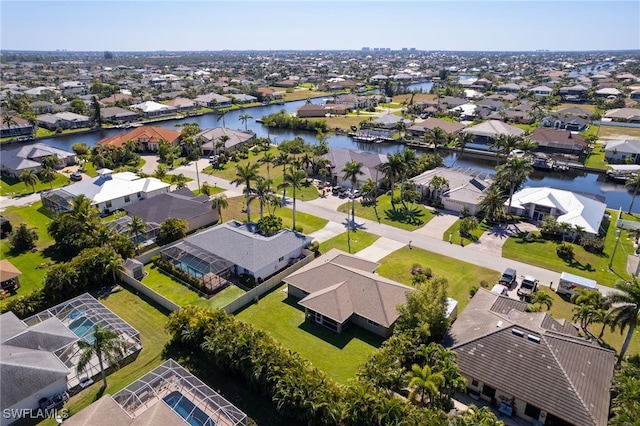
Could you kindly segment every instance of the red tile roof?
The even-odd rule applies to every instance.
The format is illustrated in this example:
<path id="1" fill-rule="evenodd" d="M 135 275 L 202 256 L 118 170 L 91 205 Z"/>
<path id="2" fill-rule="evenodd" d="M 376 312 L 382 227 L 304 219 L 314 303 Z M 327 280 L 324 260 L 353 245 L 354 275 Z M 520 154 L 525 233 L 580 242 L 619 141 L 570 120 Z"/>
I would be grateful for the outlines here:
<path id="1" fill-rule="evenodd" d="M 161 140 L 165 140 L 173 145 L 180 138 L 180 132 L 159 127 L 147 126 L 142 126 L 125 133 L 105 138 L 96 143 L 99 145 L 122 147 L 127 141 L 132 140 L 137 141 L 143 139 L 149 142 L 153 142 L 157 143 Z"/>

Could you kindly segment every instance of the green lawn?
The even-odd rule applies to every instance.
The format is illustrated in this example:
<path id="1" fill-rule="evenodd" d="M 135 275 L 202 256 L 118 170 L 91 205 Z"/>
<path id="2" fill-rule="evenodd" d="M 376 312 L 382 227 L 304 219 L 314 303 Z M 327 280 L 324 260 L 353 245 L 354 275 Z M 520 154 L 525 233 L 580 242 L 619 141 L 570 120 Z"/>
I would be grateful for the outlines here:
<path id="1" fill-rule="evenodd" d="M 324 371 L 333 379 L 344 384 L 353 379 L 358 366 L 366 362 L 367 358 L 382 344 L 382 338 L 353 325 L 348 328 L 340 334 L 335 333 L 324 327 L 306 322 L 304 311 L 298 307 L 295 299 L 288 297 L 286 293 L 282 291 L 287 286 L 280 286 L 261 298 L 259 302 L 251 305 L 237 314 L 238 319 L 251 323 L 258 328 L 266 331 L 282 344 L 311 361 L 313 365 Z"/>
<path id="2" fill-rule="evenodd" d="M 621 139 L 625 138 L 632 139 L 630 138 L 636 139 L 640 138 L 640 128 L 621 127 L 613 126 L 608 126 L 602 125 L 598 133 L 598 137 L 601 139 Z"/>
<path id="3" fill-rule="evenodd" d="M 609 163 L 605 159 L 605 154 L 602 143 L 595 143 L 592 151 L 587 158 L 585 162 L 586 167 L 594 168 L 604 170 L 608 170 Z"/>
<path id="4" fill-rule="evenodd" d="M 456 222 L 443 233 L 443 241 L 449 241 L 454 244 L 460 244 L 461 240 L 459 232 L 459 228 L 461 220 L 459 218 Z M 470 242 L 474 242 L 478 240 L 484 232 L 491 228 L 491 226 L 484 222 L 480 222 L 478 226 L 475 230 L 470 233 L 472 237 L 470 238 L 465 238 L 465 244 L 468 244 Z"/>
<path id="5" fill-rule="evenodd" d="M 380 260 L 381 265 L 376 272 L 380 275 L 407 285 L 411 285 L 411 278 L 410 269 L 415 264 L 431 268 L 434 277 L 446 277 L 448 281 L 448 296 L 458 301 L 458 312 L 462 311 L 469 301 L 469 290 L 475 286 L 479 286 L 481 281 L 485 281 L 490 285 L 500 279 L 500 273 L 492 270 L 417 248 L 410 249 L 406 246 Z"/>
<path id="6" fill-rule="evenodd" d="M 412 217 L 408 220 L 402 210 L 402 204 L 396 204 L 395 210 L 391 207 L 390 196 L 386 194 L 379 197 L 376 204 L 364 204 L 360 201 L 356 201 L 355 206 L 355 215 L 359 217 L 403 229 L 413 231 L 423 226 L 431 220 L 437 212 L 433 209 L 431 209 L 422 204 L 413 204 L 409 205 Z M 338 211 L 351 214 L 351 202 L 345 199 L 345 203 L 338 207 Z M 399 195 L 398 190 L 395 195 Z"/>
<path id="7" fill-rule="evenodd" d="M 223 307 L 241 295 L 245 293 L 245 291 L 235 286 L 230 286 L 208 299 L 200 296 L 195 292 L 170 277 L 153 266 L 149 264 L 144 267 L 147 274 L 142 280 L 143 284 L 182 307 L 190 305 L 214 309 Z"/>
<path id="8" fill-rule="evenodd" d="M 19 180 L 10 178 L 3 175 L 0 179 L 0 195 L 7 196 L 17 197 L 32 194 L 33 190 L 31 186 L 28 186 Z M 56 173 L 56 179 L 52 182 L 38 182 L 35 186 L 35 191 L 38 192 L 44 191 L 69 185 L 71 182 L 69 178 L 60 173 Z"/>
<path id="9" fill-rule="evenodd" d="M 351 250 L 349 251 L 348 233 L 345 232 L 320 244 L 320 252 L 325 253 L 334 248 L 341 250 L 348 253 L 355 253 L 373 244 L 380 237 L 361 230 L 356 229 L 349 232 L 350 236 L 350 244 Z"/>
<path id="10" fill-rule="evenodd" d="M 531 124 L 524 124 L 514 123 L 512 124 L 513 126 L 521 129 L 529 133 L 533 132 L 538 126 L 540 124 L 537 122 L 535 122 Z"/>
<path id="11" fill-rule="evenodd" d="M 609 270 L 608 265 L 616 243 L 615 228 L 618 212 L 608 208 L 611 218 L 605 242 L 605 249 L 603 254 L 596 254 L 588 252 L 580 246 L 572 244 L 574 248 L 575 257 L 574 261 L 570 263 L 558 257 L 556 253 L 557 242 L 545 240 L 539 238 L 531 242 L 527 242 L 516 236 L 508 238 L 503 247 L 502 252 L 503 257 L 509 258 L 538 266 L 558 272 L 564 271 L 595 280 L 602 285 L 611 286 L 620 278 L 628 278 L 626 271 L 626 263 L 627 255 L 633 253 L 633 239 L 628 237 L 626 231 L 622 231 L 617 249 L 612 264 L 612 270 Z M 630 215 L 624 215 L 626 219 Z"/>

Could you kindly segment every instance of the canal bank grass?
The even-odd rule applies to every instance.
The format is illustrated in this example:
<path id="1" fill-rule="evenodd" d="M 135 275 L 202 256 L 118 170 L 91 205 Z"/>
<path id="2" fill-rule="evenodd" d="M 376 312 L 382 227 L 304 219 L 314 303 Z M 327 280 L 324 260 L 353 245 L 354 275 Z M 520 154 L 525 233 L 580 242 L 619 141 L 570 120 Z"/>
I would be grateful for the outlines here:
<path id="1" fill-rule="evenodd" d="M 18 179 L 11 178 L 4 175 L 2 175 L 0 179 L 0 196 L 18 197 L 31 194 L 33 193 L 33 189 L 30 185 L 28 186 Z M 71 182 L 68 177 L 60 173 L 56 172 L 56 176 L 53 182 L 45 182 L 39 181 L 35 186 L 35 192 L 40 192 L 69 185 Z"/>
<path id="2" fill-rule="evenodd" d="M 461 242 L 461 238 L 459 232 L 460 222 L 461 224 L 461 219 L 457 219 L 455 223 L 449 227 L 443 234 L 443 241 L 451 242 L 453 244 L 459 245 Z M 478 223 L 478 227 L 474 230 L 470 232 L 470 237 L 464 239 L 464 245 L 477 241 L 481 237 L 483 233 L 491 228 L 491 225 L 487 224 L 487 223 L 483 221 Z M 448 239 L 451 234 L 451 240 Z"/>
<path id="3" fill-rule="evenodd" d="M 603 170 L 607 170 L 609 165 L 605 158 L 604 145 L 601 143 L 596 143 L 593 145 L 593 149 L 587 158 L 585 162 L 585 166 L 591 168 Z"/>
<path id="4" fill-rule="evenodd" d="M 279 87 L 272 87 L 270 88 L 276 92 L 283 92 L 283 100 L 288 101 L 295 101 L 310 98 L 322 97 L 324 96 L 331 97 L 335 93 L 321 91 L 311 90 L 308 88 L 300 87 L 302 88 L 297 88 L 292 92 L 287 91 L 283 88 Z"/>
<path id="5" fill-rule="evenodd" d="M 422 204 L 408 204 L 408 210 L 405 210 L 402 204 L 391 205 L 390 195 L 384 194 L 379 197 L 375 203 L 363 203 L 361 199 L 355 201 L 355 215 L 358 217 L 381 223 L 403 229 L 413 231 L 423 226 L 427 223 L 437 214 L 436 210 L 429 208 Z M 350 215 L 351 213 L 351 200 L 345 198 L 345 203 L 338 207 L 338 211 Z"/>
<path id="6" fill-rule="evenodd" d="M 557 256 L 556 249 L 563 241 L 552 241 L 542 239 L 537 232 L 533 234 L 537 237 L 532 241 L 525 241 L 522 234 L 508 238 L 502 248 L 502 257 L 520 261 L 558 272 L 566 272 L 596 280 L 601 285 L 612 287 L 615 282 L 620 279 L 629 279 L 626 269 L 627 255 L 634 253 L 633 239 L 626 231 L 622 231 L 611 269 L 608 266 L 616 244 L 616 231 L 615 224 L 618 215 L 617 211 L 607 209 L 611 216 L 605 240 L 605 251 L 601 254 L 591 253 L 586 251 L 581 245 L 565 242 L 573 247 L 575 256 L 572 261 L 566 261 Z"/>
<path id="7" fill-rule="evenodd" d="M 322 121 L 326 122 L 328 130 L 334 130 L 336 129 L 347 132 L 351 132 L 351 126 L 359 127 L 360 123 L 371 118 L 375 119 L 378 115 L 367 115 L 363 114 L 361 115 L 336 115 L 328 117 L 322 118 L 308 118 L 307 120 L 311 122 L 317 122 Z"/>
<path id="8" fill-rule="evenodd" d="M 472 287 L 479 287 L 481 282 L 485 281 L 489 284 L 497 282 L 501 274 L 493 270 L 414 247 L 410 249 L 406 246 L 377 261 L 382 265 L 375 271 L 379 275 L 410 286 L 412 285 L 412 277 L 410 271 L 415 264 L 430 268 L 435 277 L 445 277 L 448 281 L 448 296 L 458 301 L 458 312 L 460 313 L 469 302 L 469 292 Z"/>
<path id="9" fill-rule="evenodd" d="M 640 139 L 640 128 L 624 127 L 610 126 L 602 125 L 599 130 L 598 137 L 600 139 Z"/>
<path id="10" fill-rule="evenodd" d="M 354 377 L 358 367 L 366 362 L 368 358 L 382 343 L 382 338 L 359 327 L 352 325 L 339 334 L 319 325 L 313 324 L 305 320 L 305 311 L 297 304 L 298 300 L 288 296 L 286 292 L 286 285 L 282 285 L 263 296 L 258 302 L 250 305 L 236 314 L 237 318 L 265 331 L 283 345 L 307 359 L 316 367 L 324 371 L 333 379 L 343 384 L 347 384 Z"/>
<path id="11" fill-rule="evenodd" d="M 334 237 L 320 244 L 319 249 L 321 253 L 325 253 L 334 248 L 338 249 L 351 254 L 356 253 L 370 246 L 381 237 L 358 229 L 353 229 L 349 233 L 345 232 Z M 348 249 L 350 245 L 351 250 Z"/>

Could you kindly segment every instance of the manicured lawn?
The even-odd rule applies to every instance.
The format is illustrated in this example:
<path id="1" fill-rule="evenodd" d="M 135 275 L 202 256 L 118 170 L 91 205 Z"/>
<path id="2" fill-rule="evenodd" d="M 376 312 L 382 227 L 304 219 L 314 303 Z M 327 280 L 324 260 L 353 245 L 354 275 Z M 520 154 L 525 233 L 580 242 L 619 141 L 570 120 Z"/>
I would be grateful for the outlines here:
<path id="1" fill-rule="evenodd" d="M 573 107 L 577 107 L 582 109 L 593 113 L 595 110 L 595 105 L 583 104 L 564 103 L 559 105 L 556 109 L 556 110 L 560 110 Z"/>
<path id="2" fill-rule="evenodd" d="M 595 143 L 592 151 L 587 158 L 585 162 L 586 167 L 594 168 L 604 170 L 608 169 L 609 163 L 605 159 L 605 155 L 602 143 Z"/>
<path id="3" fill-rule="evenodd" d="M 536 122 L 535 122 L 531 124 L 520 124 L 516 123 L 512 124 L 514 126 L 526 131 L 527 132 L 531 133 L 532 132 L 538 127 L 538 123 Z"/>
<path id="4" fill-rule="evenodd" d="M 311 118 L 308 120 L 313 122 L 320 121 L 325 121 L 327 125 L 328 129 L 332 130 L 337 128 L 346 131 L 351 131 L 350 127 L 353 125 L 357 126 L 363 121 L 368 119 L 372 115 L 340 115 L 323 118 Z"/>
<path id="5" fill-rule="evenodd" d="M 33 190 L 31 186 L 28 186 L 19 180 L 10 178 L 3 175 L 0 180 L 0 195 L 16 197 L 32 194 Z M 38 192 L 44 191 L 65 186 L 71 183 L 70 179 L 62 174 L 56 172 L 56 179 L 52 182 L 43 182 L 39 181 L 35 186 L 35 191 Z"/>
<path id="6" fill-rule="evenodd" d="M 582 132 L 580 132 L 581 135 L 585 137 L 591 135 L 598 136 L 599 132 L 600 126 L 589 124 L 586 130 Z"/>
<path id="7" fill-rule="evenodd" d="M 420 93 L 410 94 L 397 95 L 392 98 L 393 103 L 402 104 L 405 100 L 409 102 L 413 96 L 414 103 L 423 100 L 428 100 L 432 101 L 436 99 L 436 94 Z"/>
<path id="8" fill-rule="evenodd" d="M 431 268 L 434 277 L 445 277 L 448 281 L 448 296 L 458 301 L 458 312 L 462 311 L 469 301 L 469 290 L 475 286 L 479 287 L 481 281 L 485 281 L 490 285 L 500 279 L 500 273 L 495 271 L 435 253 L 416 248 L 403 247 L 380 260 L 381 265 L 376 272 L 380 275 L 407 285 L 411 285 L 411 278 L 410 269 L 415 264 Z"/>
<path id="9" fill-rule="evenodd" d="M 251 305 L 237 314 L 238 319 L 245 321 L 269 333 L 282 344 L 311 361 L 313 365 L 324 371 L 332 378 L 343 384 L 354 378 L 357 367 L 365 362 L 368 358 L 382 342 L 382 338 L 353 325 L 349 327 L 341 334 L 335 333 L 324 327 L 306 322 L 304 310 L 299 308 L 295 299 L 289 298 L 283 290 L 287 287 L 283 285 L 264 296 L 259 302 Z"/>
<path id="10" fill-rule="evenodd" d="M 443 241 L 449 241 L 454 244 L 460 244 L 461 240 L 459 232 L 459 228 L 461 220 L 462 219 L 458 219 L 454 224 L 443 233 Z M 472 237 L 470 238 L 465 238 L 465 245 L 470 242 L 474 242 L 478 240 L 484 232 L 488 230 L 491 226 L 484 222 L 480 222 L 478 226 L 475 230 L 470 233 Z"/>
<path id="11" fill-rule="evenodd" d="M 610 126 L 606 126 L 602 125 L 597 136 L 601 139 L 622 139 L 626 138 L 631 139 L 636 139 L 640 138 L 640 128 L 620 127 Z"/>
<path id="12" fill-rule="evenodd" d="M 205 308 L 221 308 L 246 292 L 235 286 L 230 286 L 208 299 L 200 296 L 195 292 L 173 279 L 150 264 L 144 266 L 147 274 L 142 280 L 145 285 L 182 307 L 193 305 Z"/>
<path id="13" fill-rule="evenodd" d="M 414 230 L 423 226 L 431 220 L 436 215 L 436 210 L 428 208 L 422 204 L 413 204 L 409 205 L 412 216 L 408 219 L 402 210 L 402 204 L 396 204 L 395 210 L 391 207 L 390 195 L 386 194 L 378 197 L 376 204 L 363 204 L 361 200 L 357 200 L 355 204 L 355 216 L 359 217 L 407 230 Z M 351 214 L 351 201 L 345 198 L 345 203 L 338 207 L 338 211 Z M 398 190 L 395 195 L 399 195 Z"/>
<path id="14" fill-rule="evenodd" d="M 272 89 L 277 92 L 283 92 L 284 96 L 283 97 L 285 101 L 292 101 L 323 96 L 331 96 L 334 94 L 329 92 L 316 91 L 303 88 L 296 89 L 292 92 L 286 92 L 284 88 L 273 87 Z"/>
<path id="15" fill-rule="evenodd" d="M 603 254 L 596 254 L 588 252 L 576 244 L 570 244 L 574 247 L 575 259 L 570 263 L 556 256 L 556 247 L 560 243 L 541 239 L 530 242 L 527 242 L 516 236 L 508 238 L 503 247 L 502 252 L 503 257 L 517 260 L 559 272 L 564 271 L 595 280 L 601 285 L 612 286 L 619 278 L 628 278 L 626 271 L 626 263 L 627 255 L 633 253 L 633 240 L 627 235 L 626 231 L 622 231 L 619 242 L 612 265 L 613 271 L 609 270 L 608 265 L 616 243 L 615 228 L 618 212 L 608 208 L 611 218 L 605 242 L 605 249 Z"/>
<path id="16" fill-rule="evenodd" d="M 355 253 L 373 244 L 376 240 L 380 238 L 379 236 L 360 230 L 355 229 L 349 232 L 350 236 L 350 245 L 351 249 L 349 252 L 349 244 L 347 231 L 320 244 L 320 252 L 325 253 L 334 248 L 341 250 L 348 253 Z"/>

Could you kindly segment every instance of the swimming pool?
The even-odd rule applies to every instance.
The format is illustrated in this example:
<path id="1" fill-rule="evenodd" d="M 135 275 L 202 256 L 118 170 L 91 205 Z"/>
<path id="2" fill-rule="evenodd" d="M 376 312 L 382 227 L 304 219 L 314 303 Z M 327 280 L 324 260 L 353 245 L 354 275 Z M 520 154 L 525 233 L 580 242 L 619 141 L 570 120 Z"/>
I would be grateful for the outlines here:
<path id="1" fill-rule="evenodd" d="M 162 398 L 171 408 L 192 426 L 216 426 L 216 422 L 208 416 L 199 408 L 179 391 L 175 391 Z"/>
<path id="2" fill-rule="evenodd" d="M 94 341 L 93 332 L 95 328 L 95 323 L 91 319 L 82 317 L 73 321 L 68 327 L 74 334 L 80 338 L 84 338 L 88 343 L 92 344 Z"/>

